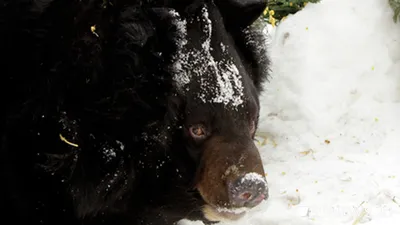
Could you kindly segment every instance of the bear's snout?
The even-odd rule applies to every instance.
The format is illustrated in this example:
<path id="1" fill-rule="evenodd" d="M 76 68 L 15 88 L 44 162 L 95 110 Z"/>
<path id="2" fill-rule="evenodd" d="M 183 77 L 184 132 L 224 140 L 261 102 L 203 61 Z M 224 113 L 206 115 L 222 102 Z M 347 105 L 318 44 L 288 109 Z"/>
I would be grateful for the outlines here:
<path id="1" fill-rule="evenodd" d="M 262 162 L 258 150 L 253 142 L 251 138 L 243 137 L 235 138 L 232 142 L 221 137 L 212 137 L 205 146 L 201 160 L 201 169 L 199 172 L 197 182 L 197 189 L 206 204 L 203 211 L 205 217 L 209 220 L 213 221 L 234 220 L 240 218 L 246 210 L 250 209 L 258 205 L 264 200 L 268 199 L 268 185 L 266 180 Z"/>

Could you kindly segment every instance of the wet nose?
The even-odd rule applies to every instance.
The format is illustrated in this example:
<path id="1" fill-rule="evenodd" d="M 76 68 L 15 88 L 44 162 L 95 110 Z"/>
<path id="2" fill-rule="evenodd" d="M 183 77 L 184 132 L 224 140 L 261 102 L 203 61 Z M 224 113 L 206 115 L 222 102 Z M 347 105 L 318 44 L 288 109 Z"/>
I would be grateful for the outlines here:
<path id="1" fill-rule="evenodd" d="M 250 208 L 256 206 L 264 200 L 268 199 L 268 188 L 267 183 L 264 177 L 256 173 L 250 173 L 236 179 L 228 184 L 229 189 L 229 193 L 231 204 L 237 207 L 248 207 Z"/>

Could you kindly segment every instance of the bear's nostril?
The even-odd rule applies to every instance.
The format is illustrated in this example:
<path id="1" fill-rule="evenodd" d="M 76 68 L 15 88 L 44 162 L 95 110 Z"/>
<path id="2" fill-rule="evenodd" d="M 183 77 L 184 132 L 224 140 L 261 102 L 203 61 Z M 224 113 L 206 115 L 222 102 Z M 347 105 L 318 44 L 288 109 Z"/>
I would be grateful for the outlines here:
<path id="1" fill-rule="evenodd" d="M 245 191 L 247 192 L 245 192 L 240 195 L 240 199 L 241 198 L 244 200 L 248 200 L 252 197 L 252 193 Z"/>
<path id="2" fill-rule="evenodd" d="M 251 198 L 252 194 L 250 192 L 246 192 L 242 194 L 241 195 L 242 198 L 247 200 Z"/>

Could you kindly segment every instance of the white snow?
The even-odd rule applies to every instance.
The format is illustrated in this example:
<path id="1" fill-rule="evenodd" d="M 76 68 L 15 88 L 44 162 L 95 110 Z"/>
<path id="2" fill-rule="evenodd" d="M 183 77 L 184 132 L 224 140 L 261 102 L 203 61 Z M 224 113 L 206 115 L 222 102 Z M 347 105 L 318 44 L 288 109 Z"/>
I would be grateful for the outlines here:
<path id="1" fill-rule="evenodd" d="M 216 210 L 219 212 L 224 212 L 236 214 L 240 214 L 248 211 L 248 208 L 243 207 L 241 208 L 230 209 L 226 208 L 218 207 Z"/>
<path id="2" fill-rule="evenodd" d="M 258 137 L 260 141 L 259 148 L 267 175 L 270 196 L 268 200 L 249 212 L 240 221 L 218 224 L 263 225 L 398 225 L 400 221 L 400 25 L 393 22 L 393 12 L 386 0 L 323 0 L 319 3 L 306 5 L 305 9 L 289 17 L 275 29 L 271 29 L 270 55 L 272 60 L 272 81 L 266 84 L 266 90 L 261 100 L 262 104 Z M 202 224 L 201 222 L 183 220 L 180 224 Z"/>
<path id="3" fill-rule="evenodd" d="M 105 159 L 106 157 L 107 162 L 111 161 L 112 159 L 116 157 L 116 153 L 114 149 L 112 147 L 108 146 L 107 146 L 103 148 L 103 152 Z"/>
<path id="4" fill-rule="evenodd" d="M 119 151 L 123 151 L 125 149 L 125 145 L 121 142 L 117 140 L 116 141 L 116 142 L 119 147 L 120 148 L 115 148 L 108 144 L 109 143 L 104 143 L 104 145 L 102 149 L 103 155 L 103 156 L 106 160 L 106 162 L 110 162 L 112 160 L 117 156 L 117 152 Z"/>
<path id="5" fill-rule="evenodd" d="M 184 69 L 182 64 L 186 62 L 187 60 L 187 56 L 182 52 L 187 43 L 187 24 L 186 20 L 180 18 L 180 17 L 179 13 L 174 10 L 170 10 L 170 15 L 175 19 L 171 22 L 173 22 L 177 29 L 176 34 L 176 41 L 178 49 L 176 54 L 174 56 L 174 62 L 172 65 L 171 71 L 173 71 L 177 74 L 174 77 L 174 79 L 177 84 L 177 88 L 182 88 L 190 82 L 190 80 L 189 76 L 185 70 Z"/>
<path id="6" fill-rule="evenodd" d="M 258 184 L 263 183 L 266 185 L 267 185 L 264 178 L 259 174 L 257 173 L 252 172 L 254 173 L 249 173 L 245 174 L 245 176 L 241 179 L 241 183 L 243 183 L 250 180 Z"/>

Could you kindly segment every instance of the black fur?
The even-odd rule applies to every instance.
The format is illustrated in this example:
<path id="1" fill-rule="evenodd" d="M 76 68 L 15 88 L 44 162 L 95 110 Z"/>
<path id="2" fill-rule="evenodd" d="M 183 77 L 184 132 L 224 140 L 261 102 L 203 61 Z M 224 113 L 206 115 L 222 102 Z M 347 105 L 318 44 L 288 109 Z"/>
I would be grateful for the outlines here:
<path id="1" fill-rule="evenodd" d="M 1 113 L 0 172 L 1 190 L 0 208 L 2 224 L 47 225 L 107 224 L 114 225 L 159 224 L 171 224 L 183 218 L 203 219 L 200 208 L 204 204 L 193 186 L 199 165 L 183 144 L 185 136 L 181 133 L 184 107 L 193 103 L 191 98 L 183 98 L 177 92 L 169 64 L 179 47 L 176 42 L 178 30 L 169 12 L 173 8 L 184 17 L 190 17 L 190 13 L 205 2 L 221 12 L 226 29 L 222 36 L 232 37 L 232 48 L 237 50 L 236 62 L 245 65 L 241 70 L 248 81 L 245 86 L 245 95 L 258 104 L 258 96 L 267 77 L 269 63 L 259 34 L 251 31 L 247 24 L 240 24 L 241 18 L 229 16 L 220 0 L 203 0 L 2 0 L 0 4 L 0 67 Z"/>

